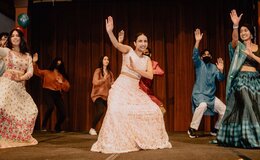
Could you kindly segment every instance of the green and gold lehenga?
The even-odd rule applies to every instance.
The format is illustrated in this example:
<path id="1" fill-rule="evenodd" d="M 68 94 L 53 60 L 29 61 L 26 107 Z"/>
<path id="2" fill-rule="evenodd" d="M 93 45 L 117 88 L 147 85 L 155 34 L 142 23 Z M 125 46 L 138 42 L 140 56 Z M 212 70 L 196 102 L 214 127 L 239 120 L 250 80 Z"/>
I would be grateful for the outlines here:
<path id="1" fill-rule="evenodd" d="M 245 63 L 247 56 L 241 52 L 246 48 L 240 41 L 235 49 L 233 49 L 230 43 L 229 48 L 229 52 L 231 60 L 232 60 L 227 80 L 226 93 L 226 102 L 227 108 L 223 120 L 222 124 L 218 133 L 217 140 L 219 145 L 226 146 L 234 147 L 251 148 L 260 148 L 260 76 L 258 72 L 245 72 L 240 71 L 241 66 Z"/>

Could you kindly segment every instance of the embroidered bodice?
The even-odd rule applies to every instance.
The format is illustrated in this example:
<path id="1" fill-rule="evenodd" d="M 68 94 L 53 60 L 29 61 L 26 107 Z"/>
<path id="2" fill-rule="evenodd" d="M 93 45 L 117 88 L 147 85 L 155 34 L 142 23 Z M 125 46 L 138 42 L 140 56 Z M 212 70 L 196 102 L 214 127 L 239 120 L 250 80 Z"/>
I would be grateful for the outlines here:
<path id="1" fill-rule="evenodd" d="M 2 50 L 2 48 L 0 51 L 4 51 L 0 54 L 2 56 L 5 62 L 6 68 L 6 69 L 3 75 L 4 77 L 11 78 L 14 74 L 18 74 L 21 78 L 21 80 L 27 80 L 32 77 L 33 73 L 32 59 L 28 52 L 24 55 L 19 55 L 15 52 L 9 49 L 5 48 L 5 49 Z"/>
<path id="2" fill-rule="evenodd" d="M 141 78 L 141 75 L 138 73 L 128 68 L 127 65 L 131 64 L 130 63 L 130 57 L 132 58 L 133 64 L 136 68 L 136 69 L 145 71 L 147 70 L 147 66 L 149 58 L 148 56 L 138 56 L 132 48 L 128 53 L 124 54 L 123 55 L 122 65 L 121 72 L 124 72 L 130 74 L 139 79 Z"/>

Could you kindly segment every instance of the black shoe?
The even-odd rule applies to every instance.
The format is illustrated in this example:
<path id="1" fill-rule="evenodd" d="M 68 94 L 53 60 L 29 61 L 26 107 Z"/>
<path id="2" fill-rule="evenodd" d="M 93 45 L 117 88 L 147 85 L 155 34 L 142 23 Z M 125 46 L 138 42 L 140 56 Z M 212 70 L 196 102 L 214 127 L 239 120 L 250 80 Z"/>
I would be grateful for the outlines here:
<path id="1" fill-rule="evenodd" d="M 219 130 L 215 128 L 210 132 L 210 135 L 215 136 L 217 136 L 217 134 Z"/>
<path id="2" fill-rule="evenodd" d="M 190 138 L 197 138 L 198 137 L 196 133 L 196 130 L 192 128 L 189 128 L 189 130 L 187 132 Z"/>

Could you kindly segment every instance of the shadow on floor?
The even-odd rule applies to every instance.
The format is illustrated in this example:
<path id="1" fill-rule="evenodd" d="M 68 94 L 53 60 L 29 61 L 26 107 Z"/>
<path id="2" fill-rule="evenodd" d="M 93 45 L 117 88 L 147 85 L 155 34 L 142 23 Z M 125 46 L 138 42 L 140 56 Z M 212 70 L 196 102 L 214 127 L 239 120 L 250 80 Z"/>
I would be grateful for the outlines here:
<path id="1" fill-rule="evenodd" d="M 169 133 L 170 140 L 174 148 L 168 149 L 146 150 L 121 154 L 106 154 L 91 152 L 90 149 L 92 145 L 96 140 L 98 136 L 92 136 L 84 132 L 67 132 L 63 133 L 41 132 L 36 132 L 32 135 L 39 141 L 39 145 L 5 149 L 0 149 L 0 160 L 70 160 L 260 160 L 260 151 L 256 149 L 251 149 L 229 148 L 217 146 L 217 144 L 211 144 L 211 141 L 216 138 L 203 133 L 199 138 L 191 139 L 187 136 L 186 132 L 181 132 Z"/>

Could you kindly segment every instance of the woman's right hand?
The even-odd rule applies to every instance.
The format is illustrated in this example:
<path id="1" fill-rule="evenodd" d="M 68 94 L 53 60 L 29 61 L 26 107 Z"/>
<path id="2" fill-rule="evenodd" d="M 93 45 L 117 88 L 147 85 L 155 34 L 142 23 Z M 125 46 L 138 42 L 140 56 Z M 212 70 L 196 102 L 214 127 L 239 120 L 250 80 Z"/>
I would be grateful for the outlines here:
<path id="1" fill-rule="evenodd" d="M 233 9 L 232 11 L 231 9 L 230 16 L 233 23 L 233 25 L 238 26 L 240 21 L 243 14 L 240 14 L 239 18 L 235 9 Z"/>
<path id="2" fill-rule="evenodd" d="M 107 32 L 112 32 L 114 26 L 113 23 L 113 19 L 110 15 L 106 20 L 106 28 Z"/>
<path id="3" fill-rule="evenodd" d="M 38 60 L 38 53 L 35 53 L 33 56 L 32 62 L 33 61 L 35 64 Z"/>
<path id="4" fill-rule="evenodd" d="M 122 54 L 129 52 L 131 48 L 131 47 L 127 45 L 123 45 L 122 43 L 119 43 L 113 32 L 114 25 L 113 23 L 113 19 L 110 15 L 105 21 L 106 21 L 106 29 L 109 37 L 114 47 L 118 49 L 121 53 L 124 53 Z"/>

